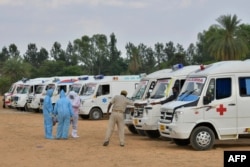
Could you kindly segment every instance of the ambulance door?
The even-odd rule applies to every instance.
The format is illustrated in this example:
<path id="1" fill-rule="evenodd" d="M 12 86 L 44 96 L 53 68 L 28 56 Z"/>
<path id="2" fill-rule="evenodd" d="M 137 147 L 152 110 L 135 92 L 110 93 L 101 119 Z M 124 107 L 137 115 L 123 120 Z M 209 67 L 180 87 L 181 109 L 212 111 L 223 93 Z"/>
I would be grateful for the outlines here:
<path id="1" fill-rule="evenodd" d="M 101 108 L 102 112 L 105 113 L 106 113 L 108 105 L 111 99 L 111 94 L 110 89 L 111 91 L 110 84 L 108 83 L 104 84 L 100 84 L 97 91 L 96 96 L 96 105 Z"/>
<path id="2" fill-rule="evenodd" d="M 237 112 L 236 114 L 237 108 L 236 104 L 235 77 L 233 76 L 225 76 L 221 77 L 214 77 L 209 80 L 209 84 L 206 89 L 204 98 L 208 99 L 209 103 L 204 106 L 208 106 L 207 107 L 204 112 L 204 119 L 207 120 L 213 124 L 218 131 L 219 135 L 223 138 L 223 135 L 229 135 L 236 134 L 237 130 L 237 122 L 236 118 Z"/>
<path id="3" fill-rule="evenodd" d="M 238 131 L 239 134 L 246 133 L 250 133 L 250 112 L 249 108 L 250 104 L 250 75 L 246 75 L 244 76 L 242 75 L 237 78 L 238 85 L 237 83 L 237 107 Z"/>

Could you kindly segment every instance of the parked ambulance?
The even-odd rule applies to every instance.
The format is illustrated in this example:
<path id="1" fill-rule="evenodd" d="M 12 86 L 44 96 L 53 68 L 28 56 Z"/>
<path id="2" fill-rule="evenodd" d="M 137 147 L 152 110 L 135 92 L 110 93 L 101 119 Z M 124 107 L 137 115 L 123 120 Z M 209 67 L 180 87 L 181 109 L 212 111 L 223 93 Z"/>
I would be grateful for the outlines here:
<path id="1" fill-rule="evenodd" d="M 136 129 L 139 130 L 144 131 L 147 136 L 151 138 L 156 138 L 160 137 L 160 134 L 158 128 L 158 121 L 160 118 L 160 114 L 161 116 L 160 110 L 161 104 L 152 105 L 149 103 L 154 102 L 159 102 L 167 98 L 171 95 L 173 94 L 172 89 L 175 86 L 181 89 L 185 81 L 188 74 L 194 71 L 199 69 L 199 66 L 195 65 L 189 66 L 184 66 L 181 64 L 176 64 L 178 65 L 174 65 L 172 71 L 166 73 L 159 78 L 157 80 L 154 90 L 151 95 L 150 98 L 145 101 L 142 101 L 141 104 L 145 104 L 146 105 L 135 109 L 135 112 L 133 116 L 133 123 Z"/>
<path id="2" fill-rule="evenodd" d="M 212 148 L 216 139 L 225 140 L 237 139 L 244 135 L 249 135 L 250 131 L 250 114 L 249 110 L 250 98 L 250 61 L 222 61 L 205 66 L 201 66 L 200 70 L 194 72 L 189 75 L 181 91 L 180 95 L 176 101 L 168 103 L 162 106 L 160 119 L 158 123 L 158 128 L 162 136 L 172 138 L 176 145 L 183 146 L 191 144 L 192 147 L 196 150 L 207 150 Z"/>
<path id="3" fill-rule="evenodd" d="M 35 91 L 37 87 L 40 83 L 44 83 L 48 78 L 34 78 L 36 79 L 31 79 L 26 82 L 23 86 L 21 90 L 16 94 L 11 97 L 13 97 L 12 106 L 17 109 L 20 110 L 28 111 L 27 103 L 28 97 L 29 94 L 33 94 Z"/>
<path id="4" fill-rule="evenodd" d="M 36 87 L 36 88 L 34 92 L 28 94 L 27 105 L 28 110 L 30 111 L 34 111 L 38 112 L 39 111 L 39 107 L 40 99 L 42 96 L 46 94 L 46 86 L 50 84 L 49 83 L 53 82 L 54 79 L 55 81 L 55 77 L 50 77 L 43 81 L 45 82 L 39 83 Z"/>
<path id="5" fill-rule="evenodd" d="M 109 76 L 97 75 L 99 76 L 95 76 L 95 81 L 86 84 L 86 88 L 84 92 L 80 97 L 81 99 L 81 103 L 79 115 L 83 118 L 89 118 L 93 120 L 97 120 L 102 118 L 105 113 L 107 112 L 107 108 L 109 103 L 113 96 L 118 95 L 120 94 L 121 90 L 125 89 L 128 93 L 127 97 L 131 97 L 138 84 L 140 80 L 140 76 L 138 75 L 127 75 Z"/>
<path id="6" fill-rule="evenodd" d="M 45 91 L 46 91 L 50 88 L 54 89 L 53 90 L 53 93 L 51 99 L 53 106 L 56 102 L 60 97 L 60 91 L 63 90 L 64 90 L 65 94 L 67 95 L 69 92 L 72 84 L 77 81 L 79 76 L 66 76 L 62 77 L 57 77 L 50 83 L 45 87 Z M 41 112 L 42 112 L 43 104 L 44 99 L 46 95 L 46 93 L 45 93 L 40 97 L 39 110 Z"/>
<path id="7" fill-rule="evenodd" d="M 70 91 L 74 91 L 75 92 L 79 95 L 83 95 L 85 88 L 86 88 L 86 84 L 89 82 L 93 82 L 95 80 L 94 77 L 95 76 L 91 76 L 86 75 L 78 77 L 78 81 L 75 82 L 71 85 L 70 90 Z"/>
<path id="8" fill-rule="evenodd" d="M 5 93 L 4 92 L 3 101 L 3 108 L 9 107 L 7 108 L 12 108 L 11 103 L 12 96 L 18 93 L 22 88 L 24 84 L 28 79 L 23 78 L 23 79 L 12 84 L 9 90 Z"/>
<path id="9" fill-rule="evenodd" d="M 155 86 L 157 79 L 162 77 L 163 76 L 167 73 L 171 71 L 171 69 L 163 69 L 158 71 L 157 71 L 144 76 L 145 75 L 141 76 L 141 79 L 138 85 L 131 98 L 135 103 L 137 103 L 143 100 L 143 101 L 149 98 Z M 130 132 L 134 134 L 138 134 L 138 131 L 133 124 L 133 120 L 132 120 L 135 108 L 134 106 L 130 106 L 130 105 L 126 107 L 125 120 L 125 124 Z"/>

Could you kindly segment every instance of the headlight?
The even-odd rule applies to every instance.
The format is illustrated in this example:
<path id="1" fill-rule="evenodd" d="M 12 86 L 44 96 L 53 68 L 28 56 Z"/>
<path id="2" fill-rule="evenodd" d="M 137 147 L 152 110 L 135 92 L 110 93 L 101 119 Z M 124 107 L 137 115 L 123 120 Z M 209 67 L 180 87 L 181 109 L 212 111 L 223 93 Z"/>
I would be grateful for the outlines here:
<path id="1" fill-rule="evenodd" d="M 182 116 L 183 112 L 184 111 L 176 111 L 174 115 L 175 121 L 179 121 L 178 120 L 181 114 Z"/>

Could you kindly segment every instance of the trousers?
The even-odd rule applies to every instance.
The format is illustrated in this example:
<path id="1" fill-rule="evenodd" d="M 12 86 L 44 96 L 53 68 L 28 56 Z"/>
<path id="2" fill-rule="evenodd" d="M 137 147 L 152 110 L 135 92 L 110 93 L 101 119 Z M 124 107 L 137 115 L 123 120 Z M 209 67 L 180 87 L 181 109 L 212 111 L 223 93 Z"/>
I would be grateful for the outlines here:
<path id="1" fill-rule="evenodd" d="M 120 144 L 124 144 L 125 140 L 124 129 L 124 116 L 122 112 L 112 112 L 109 119 L 107 131 L 106 132 L 105 141 L 109 141 L 113 133 L 115 126 L 116 125 L 117 125 L 119 138 L 120 142 Z"/>

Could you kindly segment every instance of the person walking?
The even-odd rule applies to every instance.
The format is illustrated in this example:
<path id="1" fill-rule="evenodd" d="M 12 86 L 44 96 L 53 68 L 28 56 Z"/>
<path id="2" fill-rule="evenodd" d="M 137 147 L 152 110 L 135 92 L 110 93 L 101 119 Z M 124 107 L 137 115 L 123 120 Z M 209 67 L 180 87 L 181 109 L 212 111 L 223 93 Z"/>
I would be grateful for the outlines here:
<path id="1" fill-rule="evenodd" d="M 74 91 L 70 91 L 68 95 L 69 100 L 70 99 L 73 109 L 74 115 L 73 114 L 72 126 L 72 130 L 71 135 L 73 138 L 77 138 L 79 137 L 77 133 L 78 125 L 79 112 L 80 102 L 80 98 L 76 92 Z"/>
<path id="2" fill-rule="evenodd" d="M 57 117 L 58 121 L 57 128 L 56 139 L 68 139 L 68 135 L 69 131 L 70 123 L 74 114 L 73 111 L 72 106 L 70 101 L 66 96 L 64 90 L 61 90 L 60 93 L 60 98 L 56 103 L 54 109 L 54 113 Z"/>
<path id="3" fill-rule="evenodd" d="M 115 95 L 111 100 L 108 106 L 107 113 L 107 115 L 109 115 L 109 111 L 112 105 L 113 105 L 112 111 L 110 116 L 109 118 L 108 127 L 106 133 L 105 139 L 103 145 L 104 146 L 108 146 L 109 144 L 109 142 L 115 127 L 116 124 L 118 128 L 119 139 L 120 141 L 120 146 L 123 147 L 125 143 L 124 128 L 124 113 L 127 105 L 134 105 L 134 103 L 133 101 L 126 98 L 127 94 L 127 91 L 123 90 L 122 90 L 120 94 L 121 95 Z"/>
<path id="4" fill-rule="evenodd" d="M 53 134 L 52 136 L 53 124 L 53 106 L 51 100 L 52 95 L 53 93 L 53 89 L 48 89 L 46 93 L 46 95 L 44 99 L 43 106 L 43 112 L 44 122 L 45 138 L 48 139 L 54 139 Z"/>

